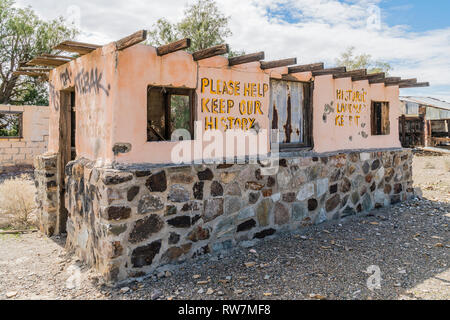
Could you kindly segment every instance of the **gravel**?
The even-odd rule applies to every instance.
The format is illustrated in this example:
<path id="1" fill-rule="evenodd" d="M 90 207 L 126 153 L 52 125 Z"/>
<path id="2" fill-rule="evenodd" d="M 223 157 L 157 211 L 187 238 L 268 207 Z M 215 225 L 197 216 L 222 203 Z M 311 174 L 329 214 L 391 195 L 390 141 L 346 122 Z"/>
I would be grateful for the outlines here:
<path id="1" fill-rule="evenodd" d="M 0 236 L 0 299 L 143 299 L 147 300 L 204 299 L 314 299 L 450 299 L 450 240 L 449 233 L 450 211 L 450 180 L 447 175 L 431 169 L 438 175 L 441 182 L 437 187 L 424 190 L 424 196 L 434 200 L 417 199 L 388 208 L 376 210 L 365 216 L 356 216 L 303 229 L 290 233 L 279 234 L 256 243 L 250 242 L 217 255 L 206 255 L 182 264 L 160 270 L 147 278 L 137 279 L 112 287 L 104 284 L 94 272 L 64 250 L 64 238 L 56 237 L 49 239 L 37 233 L 18 236 Z M 380 270 L 380 287 L 372 290 L 367 287 L 376 274 Z M 430 161 L 425 157 L 419 157 L 418 162 Z M 428 181 L 438 178 L 428 175 Z"/>

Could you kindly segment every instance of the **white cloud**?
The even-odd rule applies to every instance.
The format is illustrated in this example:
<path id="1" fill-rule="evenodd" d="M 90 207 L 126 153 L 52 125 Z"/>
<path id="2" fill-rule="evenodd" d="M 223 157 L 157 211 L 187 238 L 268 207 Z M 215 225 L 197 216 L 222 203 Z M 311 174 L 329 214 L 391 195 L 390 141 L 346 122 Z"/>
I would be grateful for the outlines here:
<path id="1" fill-rule="evenodd" d="M 225 14 L 231 16 L 230 26 L 233 32 L 229 42 L 232 47 L 250 52 L 265 50 L 267 59 L 276 59 L 297 56 L 299 63 L 325 62 L 331 67 L 336 57 L 349 46 L 355 46 L 358 53 L 370 53 L 374 59 L 386 60 L 391 62 L 394 68 L 393 74 L 404 77 L 417 77 L 419 81 L 429 81 L 438 87 L 404 90 L 404 94 L 438 95 L 450 101 L 450 32 L 450 28 L 419 33 L 409 32 L 407 26 L 390 27 L 383 23 L 381 13 L 381 23 L 377 29 L 367 23 L 377 22 L 377 17 L 373 15 L 380 0 L 348 0 L 344 1 L 330 0 L 229 0 L 225 1 L 219 0 L 219 6 Z M 79 40 L 96 43 L 106 43 L 120 38 L 142 28 L 149 28 L 160 16 L 176 22 L 182 17 L 186 0 L 147 1 L 143 0 L 113 1 L 100 0 L 96 1 L 79 0 L 75 3 L 71 1 L 40 0 L 34 9 L 45 18 L 52 18 L 58 15 L 65 15 L 68 7 L 75 4 L 81 8 L 81 24 L 83 32 Z M 280 12 L 286 13 L 296 22 L 290 23 L 283 20 Z M 26 0 L 19 0 L 18 5 L 34 5 L 36 1 Z M 273 13 L 269 17 L 268 10 Z"/>

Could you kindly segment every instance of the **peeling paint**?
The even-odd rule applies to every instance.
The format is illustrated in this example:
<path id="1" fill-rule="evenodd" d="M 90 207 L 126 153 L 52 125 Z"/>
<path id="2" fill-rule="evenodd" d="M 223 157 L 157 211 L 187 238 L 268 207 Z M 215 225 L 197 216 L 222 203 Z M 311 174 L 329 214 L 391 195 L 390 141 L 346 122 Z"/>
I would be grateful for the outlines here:
<path id="1" fill-rule="evenodd" d="M 335 111 L 333 107 L 334 101 L 331 101 L 330 104 L 326 104 L 324 107 L 323 122 L 326 123 L 328 115 L 329 115 Z"/>

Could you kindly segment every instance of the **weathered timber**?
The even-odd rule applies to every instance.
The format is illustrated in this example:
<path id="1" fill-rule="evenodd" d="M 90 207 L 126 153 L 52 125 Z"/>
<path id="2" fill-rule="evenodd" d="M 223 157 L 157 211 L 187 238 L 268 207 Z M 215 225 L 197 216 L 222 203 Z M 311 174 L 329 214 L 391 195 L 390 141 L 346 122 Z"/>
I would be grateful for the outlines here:
<path id="1" fill-rule="evenodd" d="M 332 75 L 346 72 L 346 67 L 337 67 L 335 68 L 331 68 L 320 70 L 313 71 L 312 74 L 313 76 Z"/>
<path id="2" fill-rule="evenodd" d="M 90 44 L 72 41 L 64 41 L 52 49 L 57 50 L 59 50 L 69 52 L 74 52 L 83 55 L 87 54 L 101 47 L 101 46 L 93 44 Z"/>
<path id="3" fill-rule="evenodd" d="M 139 43 L 146 40 L 147 36 L 147 31 L 145 30 L 140 30 L 126 37 L 115 42 L 116 48 L 117 51 L 123 50 Z"/>
<path id="4" fill-rule="evenodd" d="M 263 70 L 276 68 L 290 66 L 288 65 L 293 65 L 297 63 L 297 58 L 289 58 L 287 59 L 278 60 L 272 61 L 261 61 L 261 69 L 263 69 Z"/>
<path id="5" fill-rule="evenodd" d="M 22 71 L 16 71 L 12 73 L 14 74 L 12 75 L 18 76 L 23 75 L 33 77 L 40 77 L 44 79 L 48 79 L 48 74 L 46 73 L 40 72 Z"/>
<path id="6" fill-rule="evenodd" d="M 46 66 L 50 66 L 55 67 L 63 65 L 69 62 L 69 60 L 57 59 L 53 58 L 41 57 L 36 57 L 27 63 L 26 65 L 31 66 L 35 65 Z"/>
<path id="7" fill-rule="evenodd" d="M 191 44 L 191 40 L 189 38 L 185 38 L 159 47 L 155 50 L 157 50 L 157 54 L 158 56 L 162 56 L 170 53 L 189 48 Z"/>
<path id="8" fill-rule="evenodd" d="M 37 72 L 48 72 L 52 70 L 54 68 L 47 68 L 31 67 L 21 67 L 17 70 L 20 71 Z"/>
<path id="9" fill-rule="evenodd" d="M 231 66 L 243 64 L 252 62 L 256 62 L 264 59 L 265 57 L 265 53 L 263 52 L 258 52 L 256 53 L 248 54 L 240 56 L 229 58 L 229 66 Z"/>
<path id="10" fill-rule="evenodd" d="M 419 82 L 421 83 L 409 84 L 400 84 L 399 87 L 402 88 L 407 88 L 424 87 L 429 87 L 430 85 L 430 83 L 428 82 Z"/>
<path id="11" fill-rule="evenodd" d="M 387 78 L 383 78 L 377 79 L 379 78 L 373 79 L 369 79 L 369 83 L 371 84 L 382 83 L 396 83 L 400 81 L 402 79 L 399 77 L 385 77 Z"/>
<path id="12" fill-rule="evenodd" d="M 213 47 L 198 51 L 193 53 L 193 57 L 194 61 L 197 61 L 205 59 L 216 56 L 225 54 L 229 52 L 229 48 L 228 44 L 221 44 L 223 45 L 218 45 Z"/>
<path id="13" fill-rule="evenodd" d="M 312 63 L 314 64 L 310 64 L 294 66 L 288 68 L 288 73 L 294 73 L 309 72 L 313 71 L 322 70 L 324 69 L 324 63 Z"/>
<path id="14" fill-rule="evenodd" d="M 352 76 L 352 81 L 371 80 L 378 79 L 376 80 L 381 80 L 385 79 L 385 73 L 383 72 L 379 72 L 381 73 L 375 73 L 369 74 L 362 76 Z"/>
<path id="15" fill-rule="evenodd" d="M 59 55 L 47 54 L 46 53 L 42 54 L 43 57 L 50 58 L 61 59 L 70 61 L 76 59 L 76 57 L 66 56 Z"/>
<path id="16" fill-rule="evenodd" d="M 417 83 L 417 79 L 415 78 L 411 79 L 403 79 L 399 81 L 393 82 L 386 82 L 385 84 L 386 86 L 407 85 L 412 85 Z"/>
<path id="17" fill-rule="evenodd" d="M 365 69 L 357 69 L 359 70 L 346 71 L 348 72 L 333 74 L 333 78 L 335 79 L 351 77 L 356 76 L 363 76 L 367 75 L 367 70 Z"/>

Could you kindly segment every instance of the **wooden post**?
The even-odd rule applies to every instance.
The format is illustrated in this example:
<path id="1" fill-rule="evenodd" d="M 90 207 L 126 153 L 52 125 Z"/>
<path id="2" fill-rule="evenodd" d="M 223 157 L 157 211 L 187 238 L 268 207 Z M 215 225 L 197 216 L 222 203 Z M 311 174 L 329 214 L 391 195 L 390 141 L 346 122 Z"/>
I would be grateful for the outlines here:
<path id="1" fill-rule="evenodd" d="M 401 129 L 401 141 L 402 147 L 407 147 L 406 138 L 406 119 L 405 115 L 402 115 L 400 119 Z"/>
<path id="2" fill-rule="evenodd" d="M 162 56 L 170 53 L 185 49 L 190 47 L 192 41 L 188 38 L 180 40 L 179 40 L 175 42 L 164 45 L 157 48 L 157 54 L 158 56 Z"/>
<path id="3" fill-rule="evenodd" d="M 450 138 L 450 119 L 449 119 L 447 120 L 446 121 L 447 126 L 448 138 Z"/>
<path id="4" fill-rule="evenodd" d="M 147 31 L 145 30 L 141 30 L 133 34 L 126 37 L 115 42 L 116 46 L 116 50 L 120 51 L 121 50 L 125 49 L 146 40 L 147 36 Z"/>

